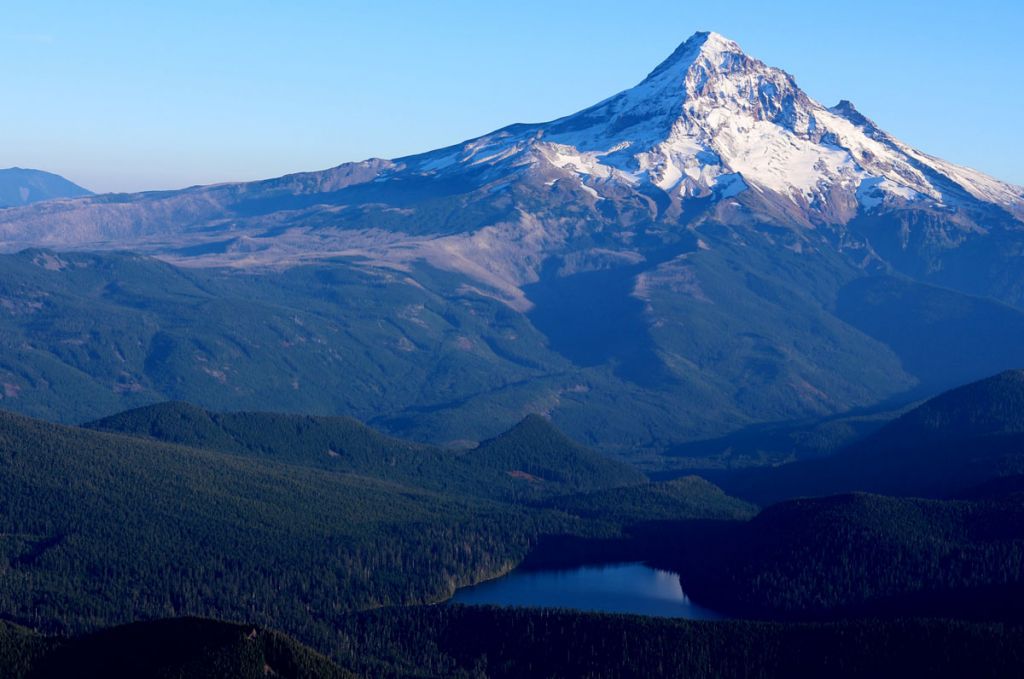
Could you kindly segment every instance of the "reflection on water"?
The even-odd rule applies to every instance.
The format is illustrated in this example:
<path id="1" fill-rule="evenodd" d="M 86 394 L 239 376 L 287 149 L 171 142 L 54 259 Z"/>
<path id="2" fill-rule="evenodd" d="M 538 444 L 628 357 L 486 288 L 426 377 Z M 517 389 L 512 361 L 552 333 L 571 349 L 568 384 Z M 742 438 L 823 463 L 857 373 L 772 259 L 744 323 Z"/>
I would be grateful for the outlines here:
<path id="1" fill-rule="evenodd" d="M 695 619 L 721 619 L 721 615 L 692 603 L 683 591 L 677 575 L 638 563 L 578 567 L 571 570 L 549 571 L 515 571 L 501 578 L 457 591 L 451 602 L 468 605 L 492 605 L 514 607 L 538 607 L 565 608 L 587 611 L 630 613 L 662 617 L 675 617 Z"/>

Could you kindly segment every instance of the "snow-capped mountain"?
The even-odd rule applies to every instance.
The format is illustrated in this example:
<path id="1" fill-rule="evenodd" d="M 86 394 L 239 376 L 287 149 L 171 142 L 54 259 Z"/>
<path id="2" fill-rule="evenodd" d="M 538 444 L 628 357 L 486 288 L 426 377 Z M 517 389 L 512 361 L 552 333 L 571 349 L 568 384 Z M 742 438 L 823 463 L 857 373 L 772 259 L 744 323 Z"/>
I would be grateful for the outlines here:
<path id="1" fill-rule="evenodd" d="M 955 206 L 966 198 L 994 203 L 1020 216 L 1024 210 L 1024 190 L 922 154 L 888 136 L 845 101 L 830 110 L 803 93 L 790 75 L 746 55 L 736 43 L 713 32 L 693 35 L 638 85 L 579 113 L 546 124 L 514 126 L 449 149 L 410 160 L 408 167 L 441 175 L 483 165 L 506 171 L 518 167 L 552 167 L 571 171 L 599 197 L 602 183 L 650 184 L 679 199 L 710 196 L 728 198 L 749 189 L 759 194 L 771 193 L 794 204 L 802 212 L 833 223 L 849 221 L 860 209 L 870 211 L 886 204 L 926 203 Z"/>
<path id="2" fill-rule="evenodd" d="M 863 266 L 894 267 L 890 241 L 895 237 L 904 259 L 917 237 L 927 243 L 923 270 L 942 270 L 941 251 L 990 230 L 1020 230 L 1024 216 L 1024 190 L 916 151 L 882 131 L 846 101 L 830 109 L 804 94 L 790 75 L 746 55 L 737 44 L 715 33 L 696 33 L 636 86 L 575 114 L 544 124 L 515 125 L 449 148 L 397 160 L 373 160 L 261 182 L 200 187 L 177 192 L 104 197 L 0 213 L 0 236 L 8 251 L 29 245 L 141 249 L 180 261 L 182 252 L 203 253 L 210 263 L 288 263 L 328 255 L 357 254 L 385 260 L 421 259 L 467 275 L 523 307 L 520 286 L 535 281 L 544 258 L 578 249 L 574 242 L 626 250 L 619 259 L 647 256 L 629 241 L 654 225 L 692 228 L 701 220 L 713 219 L 726 224 L 767 223 L 792 230 L 790 247 L 815 249 L 820 239 L 807 232 L 821 226 L 833 246 L 852 254 Z M 879 234 L 873 223 L 898 215 L 890 234 Z M 274 227 L 275 239 L 265 236 L 268 225 Z M 190 264 L 203 263 L 190 253 Z"/>
<path id="3" fill-rule="evenodd" d="M 393 160 L 376 159 L 262 181 L 139 194 L 96 196 L 0 210 L 0 250 L 40 246 L 57 250 L 133 250 L 182 266 L 242 271 L 230 284 L 266 296 L 258 275 L 282 276 L 281 285 L 293 291 L 313 263 L 347 272 L 326 277 L 362 302 L 355 313 L 373 316 L 364 336 L 328 334 L 304 339 L 309 366 L 366 355 L 347 363 L 345 388 L 375 404 L 363 417 L 389 412 L 406 435 L 447 430 L 452 422 L 476 422 L 476 436 L 502 411 L 512 423 L 527 412 L 546 411 L 577 437 L 625 446 L 670 442 L 735 426 L 869 406 L 914 389 L 944 389 L 1024 362 L 1024 189 L 916 151 L 883 131 L 846 101 L 829 108 L 804 93 L 790 75 L 745 54 L 737 44 L 715 33 L 697 33 L 637 85 L 579 112 L 544 124 L 518 124 L 444 149 Z M 177 343 L 161 335 L 159 355 L 103 389 L 146 384 L 146 372 L 170 354 L 219 380 L 192 391 L 172 385 L 165 397 L 219 393 L 218 408 L 243 397 L 248 358 L 264 346 L 238 351 L 248 337 L 224 340 L 223 360 L 214 357 L 220 339 L 195 340 L 184 334 Z M 45 309 L 57 297 L 30 283 L 0 295 L 0 309 Z M 306 281 L 288 302 L 304 313 L 341 294 Z M 27 253 L 17 264 L 62 272 L 75 267 L 52 253 Z M 296 402 L 330 411 L 318 395 L 294 386 Z M 325 394 L 339 389 L 331 371 L 309 372 Z M 34 380 L 52 385 L 51 364 L 71 360 L 57 351 Z M 90 358 L 72 354 L 74 376 L 91 375 Z M 142 340 L 130 350 L 116 348 L 115 361 L 151 345 Z M 130 315 L 145 307 L 139 293 L 127 298 Z M 77 334 L 61 327 L 60 342 L 84 342 Z M 127 282 L 119 277 L 108 289 L 116 301 Z M 245 407 L 276 408 L 249 395 Z M 214 333 L 232 334 L 230 319 Z"/>

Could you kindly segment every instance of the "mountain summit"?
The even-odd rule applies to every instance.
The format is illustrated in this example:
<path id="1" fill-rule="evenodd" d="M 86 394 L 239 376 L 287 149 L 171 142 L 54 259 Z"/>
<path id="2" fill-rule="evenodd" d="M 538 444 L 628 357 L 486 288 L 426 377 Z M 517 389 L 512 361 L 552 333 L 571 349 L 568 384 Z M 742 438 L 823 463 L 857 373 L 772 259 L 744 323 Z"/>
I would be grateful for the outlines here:
<path id="1" fill-rule="evenodd" d="M 60 198 L 71 198 L 92 195 L 90 191 L 81 187 L 58 175 L 38 170 L 13 167 L 0 170 L 0 208 L 25 205 L 45 200 Z"/>
<path id="2" fill-rule="evenodd" d="M 977 202 L 994 204 L 1019 219 L 1024 216 L 1024 190 L 918 153 L 877 129 L 847 101 L 830 110 L 807 96 L 790 75 L 746 55 L 736 43 L 712 32 L 695 34 L 636 86 L 576 114 L 542 125 L 515 126 L 467 143 L 446 155 L 428 154 L 409 163 L 424 170 L 451 170 L 484 164 L 512 166 L 525 162 L 571 171 L 601 197 L 601 183 L 610 180 L 624 185 L 652 184 L 676 201 L 709 196 L 728 198 L 752 189 L 754 202 L 763 202 L 802 223 L 846 223 L 861 213 L 874 213 L 889 207 L 927 206 L 960 209 L 974 207 Z"/>
<path id="3" fill-rule="evenodd" d="M 919 152 L 884 131 L 846 100 L 828 108 L 800 89 L 793 77 L 744 53 L 736 43 L 716 33 L 696 33 L 634 86 L 579 112 L 548 122 L 514 125 L 441 149 L 397 159 L 374 159 L 262 181 L 137 194 L 84 197 L 0 210 L 0 249 L 39 247 L 61 250 L 129 250 L 193 269 L 198 290 L 235 295 L 232 310 L 255 323 L 247 332 L 211 314 L 182 319 L 188 305 L 160 307 L 159 337 L 150 318 L 136 320 L 157 279 L 176 289 L 185 283 L 165 267 L 125 257 L 103 264 L 91 257 L 34 251 L 6 260 L 8 288 L 0 302 L 25 315 L 9 317 L 10 356 L 34 346 L 25 361 L 38 361 L 38 374 L 0 373 L 12 407 L 33 397 L 50 404 L 48 386 L 68 380 L 99 380 L 96 401 L 132 406 L 159 399 L 188 399 L 218 409 L 302 409 L 355 415 L 405 435 L 477 440 L 538 411 L 580 440 L 626 446 L 661 445 L 750 424 L 867 407 L 912 391 L 919 396 L 1024 364 L 1024 189 Z M 130 351 L 77 352 L 87 327 L 32 320 L 72 297 L 80 310 L 115 304 L 140 334 Z M 313 311 L 323 330 L 297 341 L 289 324 Z M 289 349 L 278 374 L 260 363 L 276 341 Z M 167 362 L 192 369 L 189 379 L 167 381 Z M 206 340 L 172 329 L 199 325 Z M 63 272 L 64 279 L 38 277 L 39 267 Z M 258 390 L 266 375 L 287 388 Z M 59 351 L 35 336 L 53 331 Z M 325 329 L 344 317 L 344 334 Z M 53 365 L 67 366 L 67 378 L 53 376 Z"/>

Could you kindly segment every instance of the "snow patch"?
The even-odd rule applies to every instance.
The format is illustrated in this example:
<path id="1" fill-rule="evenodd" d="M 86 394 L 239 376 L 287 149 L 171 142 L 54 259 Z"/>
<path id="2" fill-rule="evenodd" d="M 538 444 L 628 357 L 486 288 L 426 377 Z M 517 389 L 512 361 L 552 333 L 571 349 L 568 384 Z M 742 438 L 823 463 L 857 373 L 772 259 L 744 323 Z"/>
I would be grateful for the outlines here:
<path id="1" fill-rule="evenodd" d="M 867 177 L 859 184 L 856 194 L 858 201 L 866 210 L 872 210 L 886 202 L 886 197 L 897 197 L 908 201 L 921 198 L 921 194 L 908 187 L 899 184 L 884 177 Z"/>

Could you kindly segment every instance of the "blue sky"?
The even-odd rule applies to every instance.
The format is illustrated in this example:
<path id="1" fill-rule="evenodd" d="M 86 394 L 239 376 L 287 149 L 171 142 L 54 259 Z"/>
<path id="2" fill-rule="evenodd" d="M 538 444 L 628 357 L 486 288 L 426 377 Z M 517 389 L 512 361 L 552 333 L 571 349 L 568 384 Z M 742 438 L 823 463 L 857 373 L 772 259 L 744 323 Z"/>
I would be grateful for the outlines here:
<path id="1" fill-rule="evenodd" d="M 295 1 L 58 2 L 5 3 L 0 30 L 0 84 L 6 100 L 0 110 L 0 165 L 47 168 L 97 191 L 129 191 L 268 177 L 376 156 L 395 157 L 455 143 L 514 122 L 539 121 L 566 115 L 634 84 L 694 31 L 715 30 L 737 41 L 750 54 L 790 72 L 811 96 L 829 105 L 845 97 L 890 132 L 925 151 L 1024 185 L 1024 37 L 1024 3 L 984 0 L 966 2 L 695 2 L 547 1 Z"/>

